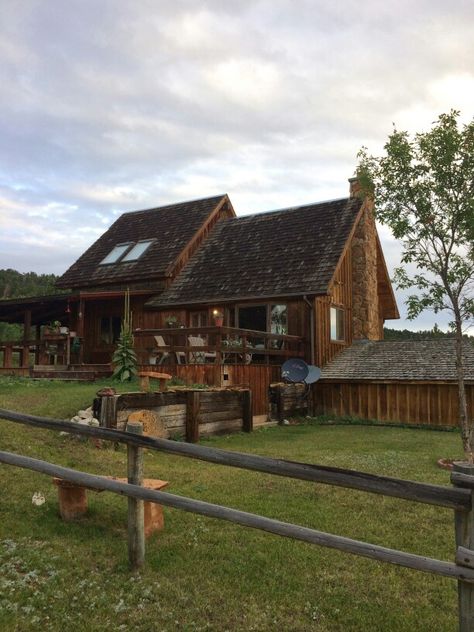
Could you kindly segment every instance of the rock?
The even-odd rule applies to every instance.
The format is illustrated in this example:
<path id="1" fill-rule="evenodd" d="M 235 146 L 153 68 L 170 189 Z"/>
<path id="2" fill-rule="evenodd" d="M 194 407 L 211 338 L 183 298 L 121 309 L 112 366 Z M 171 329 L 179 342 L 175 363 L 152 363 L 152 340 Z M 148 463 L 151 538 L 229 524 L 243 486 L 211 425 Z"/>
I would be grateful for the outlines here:
<path id="1" fill-rule="evenodd" d="M 75 416 L 71 418 L 71 422 L 78 423 L 79 423 L 81 419 L 82 418 L 77 415 L 75 415 Z"/>
<path id="2" fill-rule="evenodd" d="M 91 417 L 91 412 L 89 412 L 86 410 L 79 410 L 77 414 L 77 416 L 83 419 L 86 419 Z"/>
<path id="3" fill-rule="evenodd" d="M 88 420 L 89 426 L 98 427 L 100 426 L 100 421 L 95 418 L 91 418 Z"/>
<path id="4" fill-rule="evenodd" d="M 70 433 L 63 431 L 62 430 L 59 434 L 59 436 L 69 436 Z"/>

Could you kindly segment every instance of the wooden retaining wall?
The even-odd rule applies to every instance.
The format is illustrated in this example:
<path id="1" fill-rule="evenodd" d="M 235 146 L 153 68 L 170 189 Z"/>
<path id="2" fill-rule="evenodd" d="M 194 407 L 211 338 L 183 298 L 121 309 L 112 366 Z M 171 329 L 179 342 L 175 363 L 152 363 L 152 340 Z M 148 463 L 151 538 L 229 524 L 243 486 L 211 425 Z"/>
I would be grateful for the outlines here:
<path id="1" fill-rule="evenodd" d="M 234 432 L 244 429 L 249 430 L 249 423 L 248 390 L 239 389 L 199 390 L 186 389 L 159 393 L 155 392 L 145 393 L 127 393 L 116 396 L 116 422 L 118 429 L 123 429 L 130 415 L 136 411 L 147 410 L 154 412 L 160 427 L 165 431 L 158 435 L 166 438 L 185 435 L 188 440 L 198 440 L 199 436 L 225 432 Z"/>
<path id="2" fill-rule="evenodd" d="M 159 369 L 154 365 L 141 365 L 139 370 L 150 371 L 162 370 L 182 380 L 186 385 L 203 384 L 210 386 L 237 387 L 249 388 L 252 392 L 254 416 L 262 417 L 269 414 L 269 385 L 281 379 L 281 369 L 280 365 L 256 364 L 230 364 L 226 365 L 204 364 L 172 365 L 165 364 Z"/>
<path id="3" fill-rule="evenodd" d="M 458 426 L 458 395 L 456 383 L 436 382 L 367 382 L 362 381 L 340 382 L 322 380 L 313 386 L 314 413 L 383 421 L 435 426 Z M 468 384 L 466 388 L 469 416 L 474 415 L 474 384 Z"/>

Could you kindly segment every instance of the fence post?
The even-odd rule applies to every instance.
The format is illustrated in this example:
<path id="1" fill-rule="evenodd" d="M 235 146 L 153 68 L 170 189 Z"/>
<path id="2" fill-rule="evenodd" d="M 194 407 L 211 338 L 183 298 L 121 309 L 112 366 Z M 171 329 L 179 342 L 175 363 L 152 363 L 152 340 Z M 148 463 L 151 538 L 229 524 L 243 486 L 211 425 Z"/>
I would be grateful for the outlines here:
<path id="1" fill-rule="evenodd" d="M 200 393 L 197 391 L 187 391 L 186 416 L 186 424 L 185 433 L 186 441 L 192 443 L 197 443 L 199 440 L 199 420 L 200 398 Z"/>
<path id="2" fill-rule="evenodd" d="M 131 570 L 136 570 L 144 565 L 145 553 L 144 512 L 144 501 L 129 497 L 128 502 L 128 543 L 129 563 Z M 127 475 L 129 484 L 139 485 L 143 485 L 143 449 L 129 444 L 127 447 Z M 132 421 L 127 423 L 126 431 L 139 435 L 143 434 L 143 427 L 140 422 Z"/>
<path id="3" fill-rule="evenodd" d="M 243 421 L 242 430 L 245 432 L 253 432 L 253 413 L 252 396 L 252 392 L 250 389 L 242 392 L 242 415 Z"/>
<path id="4" fill-rule="evenodd" d="M 458 603 L 459 625 L 459 632 L 472 632 L 474 629 L 474 584 L 460 580 L 458 582 Z M 470 511 L 455 511 L 455 529 L 456 547 L 464 547 L 470 550 L 474 550 L 474 491 L 471 494 L 471 507 Z M 467 463 L 454 463 L 453 467 L 453 471 L 465 474 L 474 475 L 474 465 Z"/>
<path id="5" fill-rule="evenodd" d="M 107 395 L 101 395 L 100 420 L 100 426 L 107 428 L 117 428 L 117 412 L 116 408 L 117 400 L 114 393 Z"/>

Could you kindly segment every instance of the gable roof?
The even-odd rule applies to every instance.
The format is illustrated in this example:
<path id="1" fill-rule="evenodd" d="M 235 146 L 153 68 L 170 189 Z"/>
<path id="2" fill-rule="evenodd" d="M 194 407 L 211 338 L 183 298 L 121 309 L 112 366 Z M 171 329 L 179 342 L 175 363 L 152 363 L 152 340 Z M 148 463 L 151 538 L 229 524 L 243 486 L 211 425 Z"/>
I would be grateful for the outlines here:
<path id="1" fill-rule="evenodd" d="M 197 303 L 208 303 L 227 300 L 284 296 L 299 294 L 325 294 L 335 269 L 362 204 L 361 199 L 353 197 L 224 220 L 219 222 L 209 237 L 168 289 L 148 302 L 147 306 L 158 307 Z"/>
<path id="2" fill-rule="evenodd" d="M 123 213 L 110 227 L 57 281 L 56 286 L 67 288 L 103 285 L 113 282 L 140 281 L 151 278 L 155 279 L 167 276 L 169 267 L 174 263 L 184 248 L 210 215 L 227 198 L 226 194 L 212 197 L 164 206 L 152 209 Z M 155 240 L 141 257 L 134 261 L 100 265 L 102 260 L 119 244 L 151 239 Z"/>
<path id="3" fill-rule="evenodd" d="M 427 339 L 425 340 L 390 341 L 360 341 L 345 349 L 332 360 L 322 371 L 322 378 L 334 380 L 381 380 L 396 380 L 451 381 L 456 380 L 455 339 Z M 464 350 L 466 381 L 474 381 L 474 345 L 467 341 Z"/>

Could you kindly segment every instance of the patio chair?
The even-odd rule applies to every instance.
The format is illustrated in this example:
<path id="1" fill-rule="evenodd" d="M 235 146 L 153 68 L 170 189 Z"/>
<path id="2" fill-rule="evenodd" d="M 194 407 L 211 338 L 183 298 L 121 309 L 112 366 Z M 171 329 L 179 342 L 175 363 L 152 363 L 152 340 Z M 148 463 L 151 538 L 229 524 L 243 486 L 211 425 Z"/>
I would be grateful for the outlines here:
<path id="1" fill-rule="evenodd" d="M 194 352 L 189 352 L 189 363 L 196 363 L 215 362 L 216 358 L 216 352 L 210 351 L 198 351 Z M 202 347 L 207 345 L 207 341 L 200 336 L 193 336 L 188 336 L 189 347 Z"/>
<path id="2" fill-rule="evenodd" d="M 166 359 L 172 357 L 169 351 L 160 350 L 160 348 L 167 347 L 167 346 L 162 335 L 155 335 L 154 337 L 157 348 L 156 355 L 157 360 L 156 364 L 161 365 L 165 362 Z M 178 364 L 184 364 L 185 358 L 185 352 L 175 352 L 176 362 Z"/>

